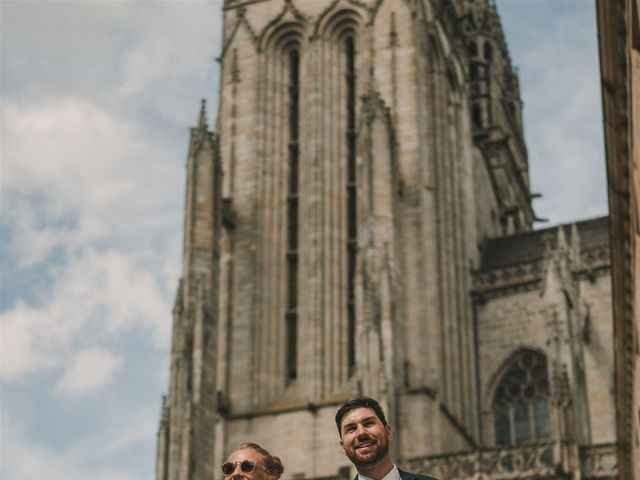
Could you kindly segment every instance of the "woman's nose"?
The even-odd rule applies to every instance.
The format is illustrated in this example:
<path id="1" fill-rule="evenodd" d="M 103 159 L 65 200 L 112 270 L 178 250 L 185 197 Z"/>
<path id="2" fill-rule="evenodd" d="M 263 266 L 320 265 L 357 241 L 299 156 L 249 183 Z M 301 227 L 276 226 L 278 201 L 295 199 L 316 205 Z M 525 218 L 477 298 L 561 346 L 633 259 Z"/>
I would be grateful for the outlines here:
<path id="1" fill-rule="evenodd" d="M 242 471 L 239 463 L 236 463 L 235 467 L 232 473 L 231 472 L 230 478 L 234 478 L 241 477 L 242 475 Z"/>

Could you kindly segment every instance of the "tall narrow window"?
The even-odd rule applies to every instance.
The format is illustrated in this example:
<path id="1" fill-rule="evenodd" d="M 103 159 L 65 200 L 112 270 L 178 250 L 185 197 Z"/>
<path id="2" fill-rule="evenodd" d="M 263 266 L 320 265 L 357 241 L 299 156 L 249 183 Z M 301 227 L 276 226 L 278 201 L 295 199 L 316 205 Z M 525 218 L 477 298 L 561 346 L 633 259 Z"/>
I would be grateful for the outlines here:
<path id="1" fill-rule="evenodd" d="M 541 354 L 527 350 L 523 350 L 514 357 L 496 390 L 493 406 L 495 433 L 495 440 L 497 445 L 516 445 L 548 439 L 550 435 L 549 414 L 549 387 L 546 358 Z"/>
<path id="2" fill-rule="evenodd" d="M 489 42 L 485 42 L 484 47 L 484 56 L 487 63 L 491 63 L 493 59 L 493 53 L 491 45 Z"/>
<path id="3" fill-rule="evenodd" d="M 292 50 L 289 54 L 289 125 L 288 164 L 289 168 L 287 210 L 287 291 L 288 295 L 286 317 L 286 379 L 289 383 L 297 378 L 297 354 L 298 294 L 297 290 L 298 280 L 298 208 L 299 202 L 298 185 L 299 139 L 299 56 L 298 50 Z"/>
<path id="4" fill-rule="evenodd" d="M 356 320 L 355 287 L 357 244 L 357 214 L 356 169 L 356 88 L 355 49 L 354 38 L 350 36 L 345 39 L 346 71 L 346 105 L 347 115 L 346 150 L 347 182 L 346 186 L 347 200 L 347 210 L 346 214 L 347 228 L 347 311 L 348 330 L 348 357 L 349 373 L 353 372 L 355 365 L 355 332 Z"/>
<path id="5" fill-rule="evenodd" d="M 472 107 L 471 114 L 473 126 L 476 128 L 481 128 L 482 126 L 482 114 L 480 106 L 478 104 L 474 104 Z"/>

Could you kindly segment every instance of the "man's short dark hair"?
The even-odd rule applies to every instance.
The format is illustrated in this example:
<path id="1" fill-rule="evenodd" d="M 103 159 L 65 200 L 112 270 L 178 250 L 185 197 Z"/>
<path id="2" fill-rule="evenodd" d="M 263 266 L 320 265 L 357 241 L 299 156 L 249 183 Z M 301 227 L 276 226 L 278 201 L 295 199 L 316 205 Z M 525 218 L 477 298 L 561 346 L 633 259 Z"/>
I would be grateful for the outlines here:
<path id="1" fill-rule="evenodd" d="M 352 410 L 360 408 L 371 408 L 384 426 L 388 425 L 384 412 L 380 404 L 375 399 L 365 396 L 358 396 L 344 403 L 337 411 L 335 417 L 336 425 L 341 438 L 342 436 L 341 427 L 341 423 L 346 414 Z"/>

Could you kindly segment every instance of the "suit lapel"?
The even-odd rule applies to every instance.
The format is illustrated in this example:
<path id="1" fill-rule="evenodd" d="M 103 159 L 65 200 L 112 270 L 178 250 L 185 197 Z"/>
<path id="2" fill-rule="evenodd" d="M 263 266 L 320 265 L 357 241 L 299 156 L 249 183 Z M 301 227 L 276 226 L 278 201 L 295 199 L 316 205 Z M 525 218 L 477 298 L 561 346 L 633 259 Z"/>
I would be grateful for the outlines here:
<path id="1" fill-rule="evenodd" d="M 416 477 L 413 475 L 398 468 L 399 473 L 401 478 L 401 480 L 416 480 Z"/>

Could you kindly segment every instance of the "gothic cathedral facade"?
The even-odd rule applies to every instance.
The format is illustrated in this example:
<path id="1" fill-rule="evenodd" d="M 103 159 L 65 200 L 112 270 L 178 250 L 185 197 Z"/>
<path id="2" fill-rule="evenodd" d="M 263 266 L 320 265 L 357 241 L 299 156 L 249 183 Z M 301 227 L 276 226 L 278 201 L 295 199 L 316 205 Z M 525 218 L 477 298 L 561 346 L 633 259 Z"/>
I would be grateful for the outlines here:
<path id="1" fill-rule="evenodd" d="M 607 217 L 535 231 L 517 71 L 512 66 L 496 7 L 490 0 L 225 0 L 219 110 L 215 133 L 209 131 L 203 106 L 198 127 L 192 129 L 188 158 L 182 274 L 173 313 L 170 384 L 158 432 L 157 480 L 207 480 L 220 477 L 219 466 L 233 448 L 244 441 L 255 441 L 282 458 L 288 479 L 351 479 L 354 471 L 340 450 L 333 417 L 339 404 L 357 394 L 367 394 L 382 401 L 394 429 L 393 456 L 401 467 L 443 478 L 616 478 L 610 262 Z"/>

